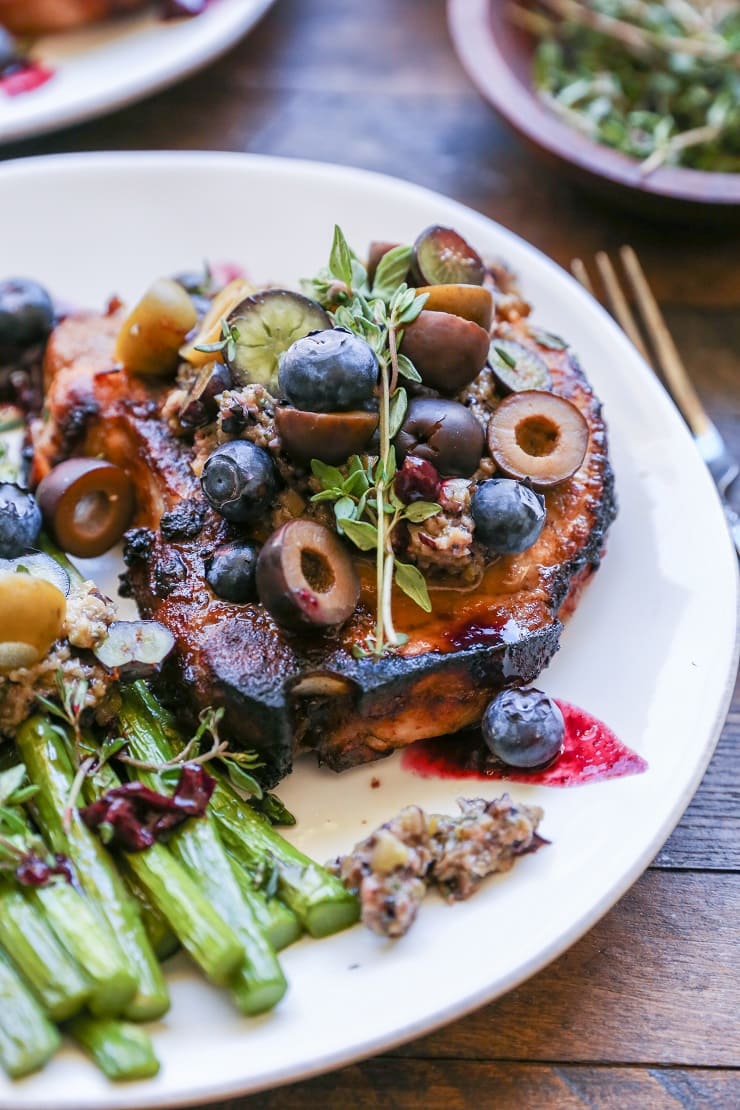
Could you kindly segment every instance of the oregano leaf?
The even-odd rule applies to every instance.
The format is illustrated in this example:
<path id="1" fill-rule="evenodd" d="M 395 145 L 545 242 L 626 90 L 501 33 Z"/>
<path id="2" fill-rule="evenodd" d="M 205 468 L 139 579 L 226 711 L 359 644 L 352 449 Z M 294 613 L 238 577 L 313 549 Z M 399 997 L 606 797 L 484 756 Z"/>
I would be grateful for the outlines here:
<path id="1" fill-rule="evenodd" d="M 391 439 L 395 438 L 399 431 L 403 423 L 408 407 L 408 397 L 406 391 L 403 387 L 399 387 L 394 393 L 390 400 L 389 419 L 389 435 Z"/>
<path id="2" fill-rule="evenodd" d="M 344 235 L 339 226 L 335 225 L 329 263 L 330 270 L 333 276 L 351 288 L 353 272 L 352 267 L 352 254 Z"/>
<path id="3" fill-rule="evenodd" d="M 395 581 L 399 588 L 425 612 L 430 613 L 432 608 L 425 579 L 416 566 L 396 561 L 394 575 Z"/>
<path id="4" fill-rule="evenodd" d="M 392 297 L 398 287 L 406 280 L 412 253 L 412 248 L 407 245 L 397 245 L 385 253 L 380 260 L 375 273 L 372 290 L 373 296 L 385 299 Z"/>
<path id="5" fill-rule="evenodd" d="M 357 520 L 342 520 L 342 528 L 344 533 L 356 547 L 363 551 L 369 551 L 375 549 L 377 545 L 377 528 L 368 522 Z"/>
<path id="6" fill-rule="evenodd" d="M 420 501 L 409 504 L 405 509 L 404 514 L 404 518 L 414 523 L 420 523 L 440 513 L 441 511 L 441 506 L 435 503 Z"/>

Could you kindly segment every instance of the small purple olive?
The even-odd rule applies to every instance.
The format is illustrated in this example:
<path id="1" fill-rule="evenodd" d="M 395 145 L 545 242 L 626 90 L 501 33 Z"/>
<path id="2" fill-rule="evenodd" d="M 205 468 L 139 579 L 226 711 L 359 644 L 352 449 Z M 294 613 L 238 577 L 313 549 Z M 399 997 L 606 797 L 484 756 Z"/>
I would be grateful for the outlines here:
<path id="1" fill-rule="evenodd" d="M 438 398 L 413 398 L 410 403 L 404 421 L 395 441 L 397 456 L 400 463 L 410 455 L 432 464 L 441 477 L 470 477 L 479 466 L 484 449 L 484 436 L 482 428 L 469 409 L 457 402 Z"/>
<path id="2" fill-rule="evenodd" d="M 106 637 L 94 650 L 95 657 L 108 670 L 117 674 L 120 679 L 131 680 L 149 677 L 158 672 L 162 664 L 174 648 L 174 638 L 170 630 L 157 621 L 118 621 L 111 624 Z"/>

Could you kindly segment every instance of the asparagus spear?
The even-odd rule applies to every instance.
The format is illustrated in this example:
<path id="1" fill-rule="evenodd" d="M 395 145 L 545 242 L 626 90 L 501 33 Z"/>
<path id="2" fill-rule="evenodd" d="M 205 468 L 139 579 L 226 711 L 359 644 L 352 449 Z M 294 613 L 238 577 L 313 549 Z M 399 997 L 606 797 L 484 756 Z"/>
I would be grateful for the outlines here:
<path id="1" fill-rule="evenodd" d="M 227 985 L 244 958 L 244 950 L 238 936 L 213 907 L 186 871 L 162 844 L 155 844 L 144 852 L 122 854 L 121 861 L 125 870 L 133 874 L 151 902 L 165 918 L 182 945 L 210 981 L 221 986 Z"/>
<path id="2" fill-rule="evenodd" d="M 287 989 L 287 983 L 273 948 L 260 927 L 249 903 L 243 897 L 231 864 L 224 850 L 215 827 L 206 819 L 197 819 L 181 829 L 174 835 L 170 843 L 172 850 L 219 912 L 233 927 L 244 947 L 244 960 L 230 983 L 230 991 L 241 1013 L 253 1015 L 272 1009 L 284 995 Z"/>
<path id="3" fill-rule="evenodd" d="M 40 787 L 32 802 L 41 829 L 54 851 L 62 853 L 71 858 L 83 889 L 99 919 L 99 928 L 108 932 L 108 943 L 118 943 L 138 984 L 136 993 L 125 1009 L 124 1015 L 133 1020 L 153 1020 L 162 1016 L 169 1009 L 169 996 L 162 972 L 146 935 L 136 901 L 127 889 L 112 860 L 100 841 L 85 827 L 75 809 L 66 828 L 63 816 L 70 794 L 73 778 L 72 766 L 56 726 L 43 717 L 37 716 L 27 720 L 16 732 L 16 744 L 24 760 L 31 783 Z"/>
<path id="4" fill-rule="evenodd" d="M 224 842 L 252 873 L 258 873 L 267 859 L 277 869 L 279 894 L 311 936 L 324 937 L 354 924 L 359 919 L 359 906 L 356 897 L 346 890 L 341 882 L 283 838 L 267 820 L 241 799 L 222 775 L 217 775 L 217 785 L 210 803 Z"/>
<path id="5" fill-rule="evenodd" d="M 108 928 L 101 928 L 95 911 L 79 888 L 79 880 L 75 875 L 74 884 L 57 879 L 42 887 L 27 889 L 26 895 L 46 919 L 57 938 L 73 960 L 79 964 L 92 984 L 92 992 L 88 1005 L 91 1013 L 102 1016 L 113 1016 L 121 1014 L 136 992 L 138 981 L 121 948 L 112 936 Z M 26 827 L 26 839 L 19 835 L 10 839 L 20 850 L 24 850 L 37 836 L 28 821 Z"/>
<path id="6" fill-rule="evenodd" d="M 130 1080 L 152 1078 L 158 1073 L 160 1065 L 156 1057 L 150 1037 L 139 1026 L 109 1018 L 96 1018 L 83 1012 L 66 1024 L 65 1030 L 90 1056 L 103 1073 L 111 1080 Z"/>
<path id="7" fill-rule="evenodd" d="M 230 983 L 232 995 L 241 1012 L 249 1014 L 261 1013 L 273 1007 L 285 994 L 287 984 L 274 950 L 262 931 L 251 904 L 243 895 L 214 823 L 206 816 L 183 824 L 171 838 L 169 846 L 214 907 L 236 932 L 244 948 L 244 961 Z M 127 740 L 130 753 L 136 758 L 153 765 L 167 762 L 173 754 L 166 737 L 155 720 L 143 716 L 139 711 L 140 698 L 135 691 L 123 690 L 119 719 L 120 730 Z M 138 777 L 153 790 L 164 791 L 165 784 L 160 774 L 154 771 L 138 770 Z"/>
<path id="8" fill-rule="evenodd" d="M 91 996 L 92 985 L 79 966 L 64 950 L 39 910 L 18 888 L 7 879 L 0 879 L 0 943 L 16 968 L 50 1017 L 57 1021 L 70 1017 L 79 1011 Z"/>
<path id="9" fill-rule="evenodd" d="M 133 874 L 127 874 L 125 877 L 128 887 L 138 902 L 146 933 L 158 958 L 162 963 L 176 953 L 180 947 L 179 941 L 163 916 L 151 903 Z"/>
<path id="10" fill-rule="evenodd" d="M 302 929 L 297 917 L 285 904 L 275 897 L 271 898 L 266 897 L 263 891 L 257 888 L 254 881 L 238 859 L 227 851 L 243 897 L 250 905 L 257 921 L 273 947 L 278 952 L 295 942 L 301 935 Z"/>
<path id="11" fill-rule="evenodd" d="M 33 996 L 7 961 L 5 955 L 0 951 L 0 1067 L 13 1079 L 19 1079 L 41 1068 L 58 1049 L 60 1042 L 58 1031 L 50 1022 Z"/>
<path id="12" fill-rule="evenodd" d="M 342 883 L 284 839 L 267 820 L 241 799 L 224 776 L 216 772 L 217 786 L 210 804 L 222 839 L 230 851 L 252 872 L 259 872 L 267 862 L 274 864 L 278 872 L 278 888 L 281 900 L 286 903 L 313 937 L 323 937 L 347 927 L 359 919 L 359 905 L 356 897 L 346 890 Z M 143 682 L 136 682 L 125 692 L 124 707 L 129 723 L 137 725 L 139 733 L 150 736 L 158 723 L 158 745 L 161 761 L 165 750 L 169 759 L 184 746 L 180 737 L 178 747 L 171 717 L 159 704 Z M 166 749 L 163 741 L 169 741 Z"/>
<path id="13" fill-rule="evenodd" d="M 218 985 L 226 985 L 244 958 L 243 945 L 235 930 L 227 923 L 184 868 L 163 844 L 156 843 L 143 852 L 121 854 L 120 859 L 125 875 L 133 876 L 149 902 L 166 921 L 181 944 L 203 971 L 207 978 Z M 92 800 L 122 783 L 108 763 L 84 781 L 87 799 Z"/>
<path id="14" fill-rule="evenodd" d="M 119 945 L 111 942 L 109 930 L 100 927 L 99 920 L 86 898 L 66 881 L 56 881 L 29 894 L 30 901 L 42 912 L 62 946 L 84 971 L 93 986 L 88 1006 L 92 1014 L 103 1017 L 121 1015 L 136 993 L 138 981 Z"/>

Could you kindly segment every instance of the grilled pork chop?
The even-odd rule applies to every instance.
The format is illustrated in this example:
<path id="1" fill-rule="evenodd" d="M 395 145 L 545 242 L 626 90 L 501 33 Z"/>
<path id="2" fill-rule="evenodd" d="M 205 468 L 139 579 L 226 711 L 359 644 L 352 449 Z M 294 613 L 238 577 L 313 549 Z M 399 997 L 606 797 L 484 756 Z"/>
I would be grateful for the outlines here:
<path id="1" fill-rule="evenodd" d="M 38 482 L 47 469 L 72 454 L 102 456 L 127 470 L 137 490 L 136 526 L 127 534 L 125 586 L 144 615 L 165 623 L 176 639 L 176 652 L 165 679 L 193 711 L 211 705 L 225 708 L 224 735 L 261 753 L 273 781 L 288 773 L 295 755 L 310 750 L 336 771 L 380 757 L 415 740 L 453 732 L 477 722 L 490 698 L 501 686 L 531 683 L 557 650 L 564 616 L 570 611 L 585 580 L 599 564 L 607 530 L 616 510 L 601 407 L 570 351 L 536 348 L 549 365 L 554 391 L 570 399 L 586 417 L 591 435 L 586 458 L 575 476 L 546 494 L 547 520 L 539 540 L 522 554 L 498 558 L 473 589 L 432 589 L 433 612 L 427 616 L 403 595 L 394 598 L 395 622 L 410 638 L 402 649 L 381 659 L 355 658 L 350 649 L 372 631 L 375 604 L 373 564 L 357 563 L 362 583 L 361 603 L 350 621 L 337 632 L 298 634 L 281 629 L 260 604 L 235 605 L 216 598 L 206 582 L 206 562 L 217 546 L 233 536 L 229 525 L 207 506 L 192 468 L 193 448 L 172 433 L 160 416 L 168 389 L 116 369 L 112 354 L 119 316 L 67 318 L 53 333 L 46 353 L 47 420 L 34 428 L 34 478 Z M 534 345 L 524 325 L 512 334 L 523 344 Z"/>

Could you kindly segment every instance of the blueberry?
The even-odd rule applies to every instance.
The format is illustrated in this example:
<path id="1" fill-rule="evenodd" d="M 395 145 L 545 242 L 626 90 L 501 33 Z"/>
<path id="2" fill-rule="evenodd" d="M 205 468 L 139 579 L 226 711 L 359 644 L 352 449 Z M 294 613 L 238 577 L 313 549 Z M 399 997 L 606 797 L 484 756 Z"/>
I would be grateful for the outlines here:
<path id="1" fill-rule="evenodd" d="M 483 737 L 492 754 L 502 762 L 512 767 L 530 769 L 541 767 L 550 762 L 562 751 L 565 728 L 563 716 L 557 704 L 541 690 L 531 689 L 508 689 L 501 692 L 486 708 L 482 721 Z"/>
<path id="2" fill-rule="evenodd" d="M 7 71 L 11 71 L 22 63 L 22 58 L 16 42 L 9 32 L 0 26 L 0 76 L 3 76 Z"/>
<path id="3" fill-rule="evenodd" d="M 0 488 L 0 558 L 11 559 L 18 557 L 35 544 L 43 521 L 41 511 L 34 497 L 14 483 L 1 483 Z"/>
<path id="4" fill-rule="evenodd" d="M 229 521 L 243 523 L 251 521 L 267 510 L 272 503 L 277 489 L 276 471 L 270 455 L 263 449 L 248 440 L 238 439 L 222 445 L 211 454 L 204 466 L 201 481 L 204 495 L 213 508 Z"/>
<path id="5" fill-rule="evenodd" d="M 54 308 L 48 292 L 36 282 L 21 278 L 10 278 L 0 282 L 0 363 L 11 361 L 29 347 L 46 339 L 54 324 Z"/>
<path id="6" fill-rule="evenodd" d="M 374 398 L 379 369 L 377 358 L 371 347 L 362 339 L 343 329 L 330 329 L 307 335 L 293 343 L 282 357 L 279 370 L 279 385 L 282 395 L 299 410 L 318 412 L 340 412 L 363 408 Z"/>
<path id="7" fill-rule="evenodd" d="M 256 598 L 255 575 L 258 554 L 256 548 L 247 543 L 235 542 L 218 548 L 207 564 L 207 580 L 216 595 L 224 600 L 236 603 L 246 603 Z"/>
<path id="8" fill-rule="evenodd" d="M 525 485 L 513 479 L 495 478 L 480 483 L 473 496 L 472 509 L 476 537 L 493 552 L 502 555 L 520 553 L 534 544 L 542 532 L 546 516 L 544 498 Z"/>

